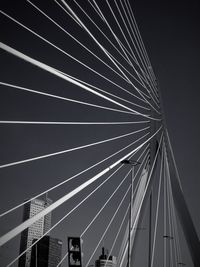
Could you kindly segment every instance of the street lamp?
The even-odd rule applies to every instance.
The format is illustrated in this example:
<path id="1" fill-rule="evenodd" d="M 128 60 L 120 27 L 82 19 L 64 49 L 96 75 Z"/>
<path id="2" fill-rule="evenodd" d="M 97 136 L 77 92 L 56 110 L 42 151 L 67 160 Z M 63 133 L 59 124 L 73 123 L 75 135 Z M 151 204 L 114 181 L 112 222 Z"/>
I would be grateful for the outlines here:
<path id="1" fill-rule="evenodd" d="M 127 164 L 132 165 L 132 169 L 131 182 L 131 186 L 130 201 L 130 205 L 129 222 L 129 234 L 128 251 L 128 262 L 127 266 L 130 267 L 131 267 L 131 232 L 132 228 L 131 230 L 132 224 L 132 210 L 133 194 L 133 188 L 134 172 L 134 167 L 137 165 L 141 164 L 141 163 L 137 161 L 133 161 L 128 159 L 125 159 L 121 161 L 121 164 Z"/>

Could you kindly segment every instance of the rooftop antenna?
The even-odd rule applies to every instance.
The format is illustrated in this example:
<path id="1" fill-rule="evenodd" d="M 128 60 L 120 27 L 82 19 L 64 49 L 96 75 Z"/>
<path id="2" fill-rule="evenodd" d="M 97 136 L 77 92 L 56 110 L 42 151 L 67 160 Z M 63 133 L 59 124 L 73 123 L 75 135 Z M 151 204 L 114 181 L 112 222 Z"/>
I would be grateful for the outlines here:
<path id="1" fill-rule="evenodd" d="M 45 195 L 45 202 L 48 203 L 48 192 L 46 192 Z"/>
<path id="2" fill-rule="evenodd" d="M 102 254 L 104 257 L 105 251 L 105 242 L 103 238 L 102 247 Z"/>

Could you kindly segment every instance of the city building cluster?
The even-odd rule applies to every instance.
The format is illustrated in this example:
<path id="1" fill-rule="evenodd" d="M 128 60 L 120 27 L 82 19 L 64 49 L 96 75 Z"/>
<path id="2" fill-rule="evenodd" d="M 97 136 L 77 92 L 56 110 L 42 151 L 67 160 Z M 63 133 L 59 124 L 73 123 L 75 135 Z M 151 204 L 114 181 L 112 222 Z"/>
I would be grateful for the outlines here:
<path id="1" fill-rule="evenodd" d="M 49 233 L 51 228 L 51 212 L 49 214 L 43 217 L 34 223 L 28 228 L 21 233 L 20 248 L 19 252 L 21 256 L 19 258 L 18 267 L 54 267 L 61 266 L 60 263 L 62 259 L 62 240 L 54 237 L 51 237 Z M 34 199 L 29 202 L 25 203 L 23 213 L 23 222 L 34 216 L 49 206 L 53 201 L 46 196 L 45 200 L 39 199 Z M 69 249 L 68 265 L 69 267 L 78 266 L 82 267 L 81 250 L 81 241 L 79 237 L 68 237 L 68 251 Z M 109 255 L 108 251 L 103 246 L 102 253 L 92 266 L 99 267 L 115 267 L 117 263 L 116 257 Z M 47 235 L 44 233 L 48 233 Z"/>

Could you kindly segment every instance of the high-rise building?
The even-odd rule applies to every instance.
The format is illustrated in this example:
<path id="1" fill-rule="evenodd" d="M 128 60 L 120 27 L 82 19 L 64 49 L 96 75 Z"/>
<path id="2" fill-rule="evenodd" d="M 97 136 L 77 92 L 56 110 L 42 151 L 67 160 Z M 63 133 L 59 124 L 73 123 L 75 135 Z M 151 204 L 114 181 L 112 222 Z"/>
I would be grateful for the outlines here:
<path id="1" fill-rule="evenodd" d="M 35 222 L 30 227 L 23 231 L 21 235 L 20 248 L 20 254 L 29 247 L 32 243 L 34 239 L 39 239 L 44 233 L 50 229 L 51 225 L 51 213 L 49 213 L 49 214 Z M 25 221 L 30 218 L 37 214 L 43 210 L 52 203 L 52 199 L 51 201 L 47 196 L 45 200 L 37 199 L 32 200 L 24 205 L 23 220 L 24 221 Z M 31 249 L 29 249 L 26 253 L 19 258 L 19 267 L 30 267 L 31 255 Z"/>
<path id="2" fill-rule="evenodd" d="M 115 267 L 117 263 L 116 257 L 110 255 L 110 257 L 107 250 L 106 252 L 104 247 L 102 247 L 102 255 L 100 255 L 98 260 L 95 261 L 95 267 Z M 109 259 L 108 257 L 109 255 Z"/>
<path id="3" fill-rule="evenodd" d="M 41 267 L 56 267 L 61 260 L 62 250 L 62 241 L 56 238 L 55 238 L 48 236 L 44 236 L 36 245 L 32 247 L 31 256 L 31 260 L 30 267 L 36 267 L 34 266 Z M 37 240 L 35 239 L 32 241 L 34 242 Z"/>

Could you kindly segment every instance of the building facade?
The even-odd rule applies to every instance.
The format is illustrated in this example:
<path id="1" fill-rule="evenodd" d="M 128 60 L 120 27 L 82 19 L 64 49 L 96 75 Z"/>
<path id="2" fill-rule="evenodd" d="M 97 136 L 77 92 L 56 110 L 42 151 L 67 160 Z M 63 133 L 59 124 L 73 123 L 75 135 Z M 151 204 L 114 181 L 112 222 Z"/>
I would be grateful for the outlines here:
<path id="1" fill-rule="evenodd" d="M 95 267 L 116 267 L 117 263 L 116 257 L 112 256 L 109 256 L 109 254 L 107 250 L 106 252 L 104 246 L 102 249 L 102 253 L 99 257 L 99 259 L 95 261 Z"/>
<path id="2" fill-rule="evenodd" d="M 56 238 L 51 237 L 49 236 L 45 236 L 34 246 L 32 247 L 31 256 L 31 260 L 30 267 L 36 267 L 34 266 L 41 267 L 56 267 L 61 260 L 62 252 L 62 241 Z M 37 240 L 35 239 L 32 241 L 34 242 Z"/>
<path id="3" fill-rule="evenodd" d="M 21 233 L 20 248 L 20 254 L 25 250 L 32 244 L 34 239 L 38 239 L 47 231 L 51 228 L 51 214 L 49 214 L 34 223 L 28 228 Z M 23 221 L 25 221 L 30 218 L 37 214 L 43 210 L 51 204 L 52 202 L 53 201 L 48 198 L 44 199 L 46 200 L 36 199 L 32 200 L 24 205 L 23 217 Z M 26 253 L 19 258 L 19 262 L 18 266 L 21 267 L 30 267 L 31 255 L 31 249 L 29 249 Z"/>

